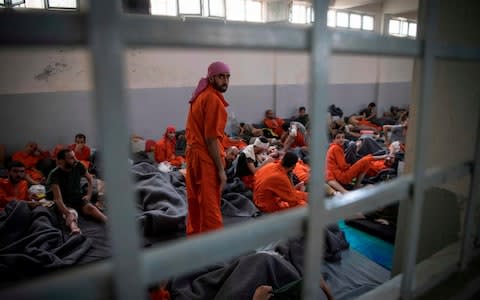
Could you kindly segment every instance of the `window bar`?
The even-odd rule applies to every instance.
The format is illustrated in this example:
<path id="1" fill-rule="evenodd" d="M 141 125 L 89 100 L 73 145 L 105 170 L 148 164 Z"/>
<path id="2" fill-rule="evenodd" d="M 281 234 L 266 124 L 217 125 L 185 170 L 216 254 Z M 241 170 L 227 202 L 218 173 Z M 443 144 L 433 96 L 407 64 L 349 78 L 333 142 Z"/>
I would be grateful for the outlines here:
<path id="1" fill-rule="evenodd" d="M 145 298 L 142 282 L 140 267 L 138 226 L 134 217 L 134 197 L 130 173 L 128 165 L 128 144 L 129 138 L 127 122 L 127 105 L 124 90 L 124 60 L 123 43 L 121 39 L 121 2 L 113 0 L 90 1 L 89 40 L 92 53 L 92 61 L 95 86 L 94 95 L 97 125 L 102 153 L 109 154 L 103 156 L 105 169 L 105 180 L 110 186 L 107 201 L 109 212 L 109 229 L 112 245 L 113 263 L 114 295 L 116 299 L 141 299 Z"/>
<path id="2" fill-rule="evenodd" d="M 478 117 L 477 133 L 474 157 L 474 161 L 470 184 L 470 192 L 468 201 L 465 210 L 462 246 L 460 254 L 460 269 L 464 271 L 471 260 L 474 243 L 474 225 L 475 227 L 474 220 L 476 203 L 480 197 L 480 111 Z"/>
<path id="3" fill-rule="evenodd" d="M 314 12 L 315 18 L 310 38 L 311 42 L 310 59 L 311 70 L 310 89 L 311 93 L 312 125 L 312 129 L 310 149 L 317 149 L 317 151 L 312 151 L 312 173 L 309 193 L 308 226 L 304 267 L 305 269 L 305 277 L 303 289 L 303 293 L 304 299 L 318 299 L 321 291 L 319 287 L 321 275 L 320 267 L 323 259 L 324 227 L 326 223 L 324 216 L 326 214 L 324 190 L 324 176 L 326 147 L 328 142 L 325 131 L 325 126 L 327 119 L 327 107 L 328 99 L 327 95 L 328 87 L 328 76 L 330 56 L 330 35 L 327 29 L 327 15 L 329 0 L 316 0 L 314 3 Z"/>
<path id="4" fill-rule="evenodd" d="M 421 32 L 424 39 L 424 57 L 422 62 L 421 85 L 421 93 L 418 105 L 415 119 L 416 123 L 415 148 L 414 153 L 415 157 L 414 172 L 413 197 L 407 198 L 408 212 L 408 223 L 406 245 L 403 266 L 403 274 L 401 288 L 401 299 L 406 300 L 413 299 L 414 295 L 413 290 L 413 283 L 415 279 L 415 269 L 421 220 L 421 215 L 424 198 L 425 186 L 425 171 L 427 154 L 426 149 L 428 146 L 421 143 L 428 138 L 431 126 L 431 108 L 434 73 L 434 63 L 435 58 L 432 51 L 433 41 L 436 31 L 436 1 L 427 1 L 425 0 L 420 2 L 420 8 L 423 12 L 424 20 Z"/>

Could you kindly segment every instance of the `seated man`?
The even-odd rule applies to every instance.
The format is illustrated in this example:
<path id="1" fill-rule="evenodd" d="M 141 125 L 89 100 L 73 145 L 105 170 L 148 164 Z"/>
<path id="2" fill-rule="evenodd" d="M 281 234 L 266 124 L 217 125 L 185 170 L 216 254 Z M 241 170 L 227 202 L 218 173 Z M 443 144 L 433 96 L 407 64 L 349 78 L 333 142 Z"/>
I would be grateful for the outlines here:
<path id="1" fill-rule="evenodd" d="M 306 114 L 306 109 L 304 106 L 300 106 L 302 107 L 299 107 L 297 116 L 291 119 L 302 124 L 303 126 L 308 127 L 309 125 L 309 116 L 310 115 Z"/>
<path id="2" fill-rule="evenodd" d="M 50 174 L 47 180 L 47 184 L 52 192 L 54 200 L 60 212 L 66 220 L 66 224 L 72 229 L 72 233 L 79 233 L 81 229 L 71 224 L 75 223 L 77 211 L 81 212 L 105 223 L 108 218 L 96 207 L 89 202 L 92 194 L 92 177 L 81 163 L 77 161 L 73 151 L 68 149 L 60 150 L 57 156 L 57 166 Z M 81 178 L 86 177 L 88 184 L 87 195 L 82 195 L 81 186 Z"/>
<path id="3" fill-rule="evenodd" d="M 298 148 L 307 149 L 306 132 L 305 127 L 301 124 L 297 122 L 293 121 L 294 122 L 287 122 L 282 125 L 283 133 L 281 137 L 281 141 L 282 141 L 284 146 L 283 149 L 285 152 L 291 149 Z"/>
<path id="4" fill-rule="evenodd" d="M 175 151 L 176 147 L 176 131 L 174 126 L 168 126 L 164 134 L 163 138 L 158 141 L 155 146 L 155 160 L 157 163 L 166 162 L 170 163 L 173 166 L 179 168 L 185 163 L 185 159 L 181 156 L 177 156 Z"/>
<path id="5" fill-rule="evenodd" d="M 36 206 L 36 202 L 30 201 L 28 190 L 28 183 L 25 179 L 25 166 L 20 162 L 16 161 L 12 161 L 8 166 L 8 178 L 4 179 L 0 179 L 0 210 L 3 210 L 8 203 L 15 200 L 20 201 L 27 201 L 27 204 L 32 207 Z"/>
<path id="6" fill-rule="evenodd" d="M 84 134 L 80 133 L 75 136 L 75 143 L 69 146 L 70 149 L 74 151 L 76 159 L 80 161 L 85 167 L 88 170 L 90 167 L 91 150 L 89 146 L 87 145 L 86 144 L 86 137 Z"/>
<path id="7" fill-rule="evenodd" d="M 280 138 L 283 132 L 282 125 L 284 124 L 284 120 L 280 118 L 278 118 L 274 115 L 273 110 L 269 109 L 268 108 L 265 113 L 264 125 L 268 128 L 272 129 L 276 135 L 277 134 Z"/>
<path id="8" fill-rule="evenodd" d="M 348 185 L 356 178 L 355 187 L 356 188 L 360 187 L 362 181 L 370 167 L 373 160 L 381 159 L 385 159 L 385 156 L 380 156 L 376 157 L 369 155 L 364 156 L 352 165 L 348 164 L 346 161 L 343 147 L 344 143 L 344 133 L 340 130 L 335 136 L 333 141 L 330 145 L 326 155 L 326 173 L 325 177 L 328 184 L 336 190 L 342 193 L 346 193 L 348 191 L 341 185 Z"/>
<path id="9" fill-rule="evenodd" d="M 236 168 L 235 177 L 239 177 L 248 189 L 253 189 L 253 177 L 257 170 L 265 164 L 274 160 L 272 159 L 274 158 L 268 157 L 263 160 L 259 160 L 259 154 L 266 152 L 269 145 L 268 140 L 264 137 L 258 137 L 253 144 L 249 145 L 242 150 L 239 155 Z"/>
<path id="10" fill-rule="evenodd" d="M 305 191 L 305 184 L 302 182 L 294 186 L 288 174 L 295 168 L 298 159 L 297 155 L 292 152 L 287 152 L 282 159 L 281 162 L 268 163 L 256 172 L 254 178 L 254 193 L 253 200 L 258 209 L 264 212 L 273 212 L 282 210 L 301 205 L 305 205 L 307 203 L 308 195 Z"/>
<path id="11" fill-rule="evenodd" d="M 239 154 L 240 150 L 235 146 L 231 146 L 225 150 L 225 169 L 224 167 L 227 177 L 227 182 L 231 182 L 234 180 L 237 162 L 237 158 Z"/>
<path id="12" fill-rule="evenodd" d="M 26 169 L 26 173 L 25 178 L 29 184 L 33 185 L 37 184 L 41 184 L 45 179 L 44 175 L 41 171 L 37 169 L 37 164 L 41 161 L 50 157 L 49 151 L 43 151 L 39 148 L 37 143 L 33 142 L 28 142 L 24 150 L 15 152 L 12 157 L 12 160 L 22 162 Z"/>

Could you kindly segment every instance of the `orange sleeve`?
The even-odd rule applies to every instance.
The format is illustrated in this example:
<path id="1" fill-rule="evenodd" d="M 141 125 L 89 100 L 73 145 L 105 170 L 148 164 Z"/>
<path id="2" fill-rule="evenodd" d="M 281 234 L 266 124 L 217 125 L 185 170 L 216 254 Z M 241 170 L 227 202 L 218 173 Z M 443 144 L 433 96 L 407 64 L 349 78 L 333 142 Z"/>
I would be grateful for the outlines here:
<path id="1" fill-rule="evenodd" d="M 333 148 L 332 155 L 333 153 L 334 157 L 335 161 L 338 168 L 339 169 L 343 171 L 348 169 L 351 166 L 346 162 L 345 157 L 345 155 L 343 151 L 340 146 Z"/>
<path id="2" fill-rule="evenodd" d="M 154 153 L 155 161 L 158 163 L 168 160 L 166 154 L 166 145 L 164 140 L 163 139 L 159 141 L 158 141 L 155 146 L 155 151 Z"/>
<path id="3" fill-rule="evenodd" d="M 282 202 L 287 202 L 292 205 L 297 205 L 296 191 L 286 175 L 279 172 L 273 172 L 268 175 L 270 180 L 267 181 L 269 185 L 269 189 L 277 195 L 277 203 L 280 207 Z"/>
<path id="4" fill-rule="evenodd" d="M 227 120 L 222 120 L 226 118 L 225 109 L 221 101 L 217 97 L 216 95 L 211 95 L 205 100 L 204 113 L 205 118 L 204 123 L 204 138 L 212 138 L 223 137 L 225 128 L 223 127 Z"/>

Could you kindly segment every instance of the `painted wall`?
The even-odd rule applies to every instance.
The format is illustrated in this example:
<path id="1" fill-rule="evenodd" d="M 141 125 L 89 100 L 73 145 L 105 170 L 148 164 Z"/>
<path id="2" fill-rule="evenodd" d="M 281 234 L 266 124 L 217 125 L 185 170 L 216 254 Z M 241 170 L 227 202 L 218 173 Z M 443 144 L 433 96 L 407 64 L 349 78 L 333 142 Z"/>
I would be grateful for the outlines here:
<path id="1" fill-rule="evenodd" d="M 226 95 L 230 105 L 229 110 L 234 113 L 239 121 L 257 123 L 262 120 L 264 111 L 269 108 L 274 108 L 279 116 L 291 117 L 300 105 L 308 106 L 309 58 L 306 53 L 296 52 L 225 50 L 207 49 L 197 50 L 175 48 L 147 49 L 130 49 L 125 53 L 126 62 L 125 70 L 130 109 L 131 132 L 150 138 L 158 138 L 169 123 L 183 129 L 188 107 L 187 102 L 200 77 L 204 75 L 209 62 L 220 60 L 227 62 L 232 68 L 231 85 Z M 9 49 L 0 49 L 0 59 L 3 63 L 0 75 L 0 101 L 2 108 L 0 143 L 6 144 L 8 150 L 20 148 L 28 140 L 36 140 L 49 147 L 59 143 L 69 143 L 76 132 L 85 132 L 91 145 L 96 146 L 94 119 L 90 92 L 92 88 L 90 57 L 86 50 L 69 48 Z M 407 59 L 336 55 L 330 60 L 329 102 L 341 107 L 347 115 L 356 112 L 370 102 L 377 101 L 380 112 L 392 105 L 406 106 L 410 100 L 410 81 L 413 61 Z"/>

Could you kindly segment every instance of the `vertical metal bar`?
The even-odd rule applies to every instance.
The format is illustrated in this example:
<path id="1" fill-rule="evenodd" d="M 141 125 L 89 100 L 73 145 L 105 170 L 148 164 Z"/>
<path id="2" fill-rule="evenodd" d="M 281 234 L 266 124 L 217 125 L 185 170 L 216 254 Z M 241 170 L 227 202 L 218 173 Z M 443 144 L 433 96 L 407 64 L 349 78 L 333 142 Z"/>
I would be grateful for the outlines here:
<path id="1" fill-rule="evenodd" d="M 311 182 L 309 186 L 309 219 L 307 237 L 307 243 L 305 257 L 305 278 L 303 290 L 304 299 L 318 299 L 321 291 L 319 287 L 321 275 L 320 269 L 323 259 L 324 225 L 326 225 L 324 216 L 326 212 L 324 201 L 324 183 L 325 153 L 328 143 L 325 129 L 325 125 L 327 121 L 328 85 L 328 78 L 330 55 L 330 35 L 327 29 L 327 15 L 329 0 L 316 0 L 314 3 L 314 10 L 315 20 L 313 24 L 311 39 L 311 50 L 310 55 L 311 77 L 310 82 L 312 117 L 310 138 L 311 137 L 310 149 L 315 149 L 315 151 L 311 151 L 312 173 Z"/>
<path id="2" fill-rule="evenodd" d="M 127 105 L 124 93 L 124 55 L 120 32 L 121 20 L 121 1 L 111 0 L 92 0 L 90 3 L 89 36 L 92 55 L 93 72 L 95 85 L 95 103 L 97 124 L 104 161 L 105 173 L 105 180 L 110 187 L 107 200 L 109 216 L 109 225 L 114 265 L 113 270 L 115 294 L 115 299 L 140 299 L 144 298 L 140 266 L 138 228 L 134 216 L 134 198 L 127 158 L 129 138 L 127 122 Z"/>
<path id="3" fill-rule="evenodd" d="M 478 115 L 478 120 L 476 142 L 475 148 L 474 157 L 473 171 L 471 177 L 469 198 L 465 210 L 463 236 L 462 247 L 460 255 L 460 269 L 465 270 L 470 261 L 472 254 L 474 238 L 474 225 L 475 205 L 476 201 L 480 198 L 480 111 Z"/>
<path id="4" fill-rule="evenodd" d="M 434 59 L 432 46 L 434 42 L 436 26 L 437 1 L 429 0 L 425 0 L 420 3 L 423 10 L 424 22 L 423 32 L 424 34 L 424 56 L 422 68 L 421 85 L 421 97 L 417 107 L 416 118 L 415 154 L 413 196 L 407 200 L 408 205 L 409 219 L 406 239 L 407 243 L 406 248 L 405 258 L 403 262 L 403 273 L 401 289 L 401 298 L 405 300 L 413 299 L 413 283 L 415 279 L 415 268 L 418 246 L 419 234 L 421 222 L 421 217 L 425 188 L 425 182 L 424 178 L 426 165 L 427 151 L 425 142 L 430 135 L 431 121 L 432 96 L 434 75 Z"/>

